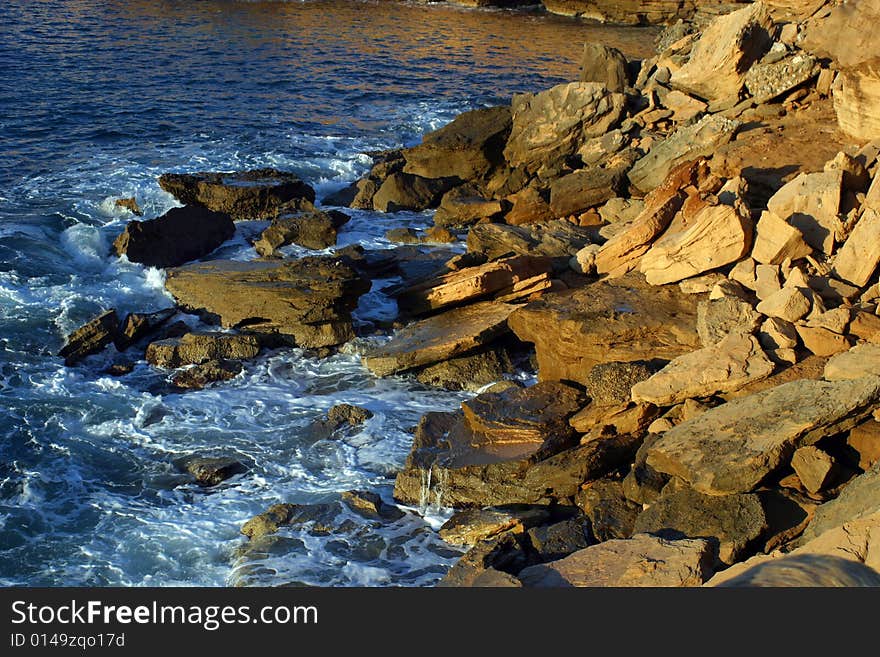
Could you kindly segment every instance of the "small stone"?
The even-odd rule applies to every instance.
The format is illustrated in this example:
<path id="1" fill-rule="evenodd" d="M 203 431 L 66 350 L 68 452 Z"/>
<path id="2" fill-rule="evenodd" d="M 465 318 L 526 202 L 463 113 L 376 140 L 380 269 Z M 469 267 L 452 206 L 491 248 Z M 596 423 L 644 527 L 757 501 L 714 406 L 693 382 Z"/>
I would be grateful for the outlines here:
<path id="1" fill-rule="evenodd" d="M 801 319 L 809 313 L 812 307 L 811 299 L 798 287 L 784 287 L 760 302 L 756 308 L 758 312 L 770 317 L 776 317 L 792 323 Z"/>
<path id="2" fill-rule="evenodd" d="M 234 458 L 226 457 L 211 457 L 191 456 L 176 461 L 175 466 L 189 473 L 195 477 L 196 483 L 206 487 L 215 486 L 234 476 L 248 471 L 248 467 Z"/>
<path id="3" fill-rule="evenodd" d="M 806 489 L 811 493 L 817 493 L 825 487 L 834 470 L 835 462 L 830 455 L 814 446 L 806 446 L 795 450 L 790 463 Z"/>
<path id="4" fill-rule="evenodd" d="M 790 349 L 796 347 L 798 343 L 798 335 L 795 326 L 789 322 L 775 317 L 771 317 L 764 321 L 760 328 L 758 335 L 758 340 L 763 348 L 769 350 Z"/>
<path id="5" fill-rule="evenodd" d="M 796 228 L 769 211 L 763 211 L 756 227 L 756 237 L 751 256 L 758 262 L 773 265 L 781 264 L 786 258 L 796 260 L 812 253 L 812 248 L 804 242 L 802 233 Z"/>

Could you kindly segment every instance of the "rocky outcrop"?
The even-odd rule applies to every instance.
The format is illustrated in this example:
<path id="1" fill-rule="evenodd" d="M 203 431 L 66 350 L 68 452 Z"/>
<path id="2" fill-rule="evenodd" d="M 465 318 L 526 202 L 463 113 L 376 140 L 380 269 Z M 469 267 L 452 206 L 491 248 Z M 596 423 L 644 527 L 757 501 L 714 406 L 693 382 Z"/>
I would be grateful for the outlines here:
<path id="1" fill-rule="evenodd" d="M 844 431 L 858 423 L 880 403 L 880 377 L 874 376 L 856 380 L 831 383 L 822 381 L 799 380 L 731 401 L 680 424 L 663 434 L 648 452 L 647 463 L 658 470 L 683 479 L 699 492 L 715 495 L 722 495 L 752 491 L 770 474 L 786 464 L 797 447 L 814 444 L 823 437 Z"/>
<path id="2" fill-rule="evenodd" d="M 628 25 L 653 25 L 671 23 L 678 19 L 690 19 L 701 0 L 619 0 L 612 2 L 601 0 L 542 0 L 543 4 L 549 12 L 560 15 L 578 17 L 605 23 Z"/>
<path id="3" fill-rule="evenodd" d="M 129 313 L 119 326 L 119 330 L 113 341 L 118 351 L 123 351 L 142 339 L 155 333 L 173 317 L 177 312 L 173 307 L 151 313 Z"/>
<path id="4" fill-rule="evenodd" d="M 403 169 L 405 173 L 431 179 L 448 178 L 457 178 L 464 182 L 485 179 L 491 171 L 504 162 L 502 152 L 511 128 L 511 109 L 507 107 L 493 107 L 474 110 L 460 114 L 450 123 L 440 129 L 425 135 L 421 144 L 404 151 L 405 164 Z"/>
<path id="5" fill-rule="evenodd" d="M 117 256 L 125 256 L 131 261 L 154 267 L 174 267 L 208 255 L 234 234 L 235 226 L 229 215 L 211 210 L 197 205 L 191 205 L 180 208 L 173 208 L 160 217 L 145 221 L 131 221 L 112 245 Z"/>
<path id="6" fill-rule="evenodd" d="M 260 237 L 254 244 L 255 249 L 260 256 L 269 257 L 276 254 L 277 249 L 290 244 L 296 244 L 306 248 L 319 250 L 335 246 L 337 239 L 337 232 L 351 217 L 341 212 L 331 210 L 327 212 L 317 211 L 295 214 L 286 214 L 273 219 L 269 227 L 263 231 Z"/>
<path id="7" fill-rule="evenodd" d="M 183 390 L 200 390 L 213 383 L 232 380 L 244 370 L 243 366 L 238 360 L 213 359 L 175 373 L 171 380 L 172 385 Z"/>
<path id="8" fill-rule="evenodd" d="M 503 303 L 483 302 L 448 311 L 412 324 L 396 333 L 390 341 L 364 354 L 363 361 L 365 366 L 377 376 L 385 376 L 436 363 L 466 354 L 488 344 L 507 332 L 507 320 L 514 307 Z"/>
<path id="9" fill-rule="evenodd" d="M 586 383 L 585 378 L 593 365 L 610 361 L 628 361 L 673 358 L 699 347 L 699 338 L 695 329 L 696 300 L 672 287 L 655 288 L 647 285 L 639 275 L 631 274 L 617 279 L 605 280 L 577 290 L 550 294 L 515 311 L 509 318 L 510 329 L 522 340 L 536 344 L 540 380 L 566 380 Z M 551 325 L 555 331 L 547 330 Z"/>
<path id="10" fill-rule="evenodd" d="M 249 331 L 275 334 L 298 346 L 314 348 L 339 345 L 354 337 L 351 321 L 351 312 L 356 306 L 360 296 L 369 290 L 371 284 L 356 273 L 349 259 L 322 256 L 282 262 L 260 261 L 213 261 L 170 270 L 167 275 L 166 287 L 181 307 L 219 322 L 224 327 L 247 327 Z"/>
<path id="11" fill-rule="evenodd" d="M 514 256 L 510 258 L 490 261 L 485 264 L 466 268 L 436 277 L 398 291 L 394 295 L 401 310 L 413 315 L 421 315 L 448 307 L 490 298 L 505 298 L 511 300 L 550 288 L 551 261 L 546 258 L 527 256 Z"/>
<path id="12" fill-rule="evenodd" d="M 579 82 L 595 82 L 604 84 L 610 92 L 623 92 L 628 85 L 627 64 L 627 59 L 619 50 L 602 44 L 586 42 L 581 58 Z"/>
<path id="13" fill-rule="evenodd" d="M 74 365 L 87 356 L 101 351 L 118 336 L 119 320 L 115 309 L 111 309 L 104 312 L 67 336 L 65 344 L 57 355 L 65 359 L 65 365 L 70 366 Z"/>
<path id="14" fill-rule="evenodd" d="M 560 85 L 539 93 L 514 95 L 512 106 L 513 115 L 511 133 L 504 150 L 505 159 L 514 167 L 522 167 L 531 172 L 536 172 L 543 166 L 551 166 L 574 154 L 587 139 L 603 135 L 618 124 L 623 115 L 625 98 L 622 94 L 610 92 L 603 84 L 591 82 L 576 82 Z"/>
<path id="15" fill-rule="evenodd" d="M 529 567 L 519 573 L 518 577 L 526 587 L 664 587 L 699 586 L 711 576 L 715 556 L 709 541 L 698 539 L 686 539 L 670 540 L 647 534 L 640 534 L 626 540 L 612 540 L 580 550 L 561 560 Z"/>
<path id="16" fill-rule="evenodd" d="M 754 3 L 744 8 L 716 19 L 706 28 L 692 48 L 690 58 L 686 64 L 672 74 L 670 82 L 673 86 L 707 100 L 714 101 L 737 97 L 745 81 L 745 75 L 753 63 L 759 60 L 769 48 L 771 43 L 769 32 L 773 22 L 766 7 L 761 3 Z"/>
<path id="17" fill-rule="evenodd" d="M 175 462 L 176 467 L 192 475 L 200 486 L 215 486 L 232 477 L 249 471 L 247 466 L 234 458 L 226 457 L 206 457 L 195 455 L 180 459 Z"/>
<path id="18" fill-rule="evenodd" d="M 179 338 L 171 338 L 151 343 L 147 348 L 146 359 L 152 365 L 163 368 L 175 368 L 187 365 L 196 365 L 218 359 L 247 359 L 255 357 L 260 352 L 260 343 L 256 336 L 221 333 L 189 333 Z"/>
<path id="19" fill-rule="evenodd" d="M 516 226 L 504 224 L 479 224 L 472 227 L 468 234 L 467 245 L 469 252 L 493 259 L 511 254 L 541 257 L 572 257 L 595 237 L 595 230 L 579 227 L 567 221 L 556 220 L 548 222 Z"/>
<path id="20" fill-rule="evenodd" d="M 180 174 L 168 173 L 159 176 L 159 185 L 182 203 L 203 206 L 210 210 L 226 214 L 236 220 L 272 219 L 283 207 L 310 208 L 315 199 L 315 191 L 295 174 L 268 168 L 239 172 L 204 172 Z"/>

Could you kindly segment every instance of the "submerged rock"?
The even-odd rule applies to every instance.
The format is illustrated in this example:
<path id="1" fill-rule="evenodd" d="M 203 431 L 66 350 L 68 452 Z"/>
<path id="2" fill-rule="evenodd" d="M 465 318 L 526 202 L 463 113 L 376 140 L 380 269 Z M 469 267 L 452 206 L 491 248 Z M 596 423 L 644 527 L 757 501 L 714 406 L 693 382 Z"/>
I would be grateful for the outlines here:
<path id="1" fill-rule="evenodd" d="M 113 244 L 114 252 L 120 256 L 125 255 L 131 261 L 149 266 L 163 268 L 179 266 L 189 261 L 201 258 L 209 254 L 234 235 L 235 229 L 233 222 L 229 215 L 194 205 L 173 208 L 160 217 L 145 221 L 131 221 Z"/>
<path id="2" fill-rule="evenodd" d="M 351 322 L 351 314 L 360 296 L 369 290 L 371 284 L 356 272 L 350 260 L 328 256 L 314 256 L 291 261 L 274 262 L 268 261 L 212 261 L 169 270 L 165 286 L 174 296 L 181 307 L 219 321 L 225 327 L 247 327 L 248 331 L 278 334 L 281 338 L 302 347 L 315 348 L 339 345 L 355 337 Z"/>
<path id="3" fill-rule="evenodd" d="M 101 351 L 117 337 L 119 326 L 119 321 L 115 308 L 104 312 L 67 336 L 66 343 L 59 352 L 59 356 L 65 359 L 65 365 L 70 366 L 74 365 L 87 356 Z"/>
<path id="4" fill-rule="evenodd" d="M 183 203 L 200 205 L 214 211 L 224 213 L 237 220 L 273 219 L 283 206 L 305 208 L 310 208 L 315 199 L 315 190 L 294 174 L 271 168 L 265 168 L 239 172 L 204 172 L 180 174 L 168 173 L 159 176 L 159 186 Z"/>
<path id="5" fill-rule="evenodd" d="M 226 457 L 206 457 L 195 455 L 175 461 L 175 465 L 180 469 L 191 474 L 199 485 L 207 487 L 215 486 L 234 476 L 248 471 L 247 466 L 234 458 Z"/>
<path id="6" fill-rule="evenodd" d="M 243 370 L 243 366 L 239 361 L 223 359 L 213 359 L 176 373 L 172 378 L 172 384 L 177 388 L 193 390 L 200 390 L 212 383 L 231 380 L 240 374 Z"/>

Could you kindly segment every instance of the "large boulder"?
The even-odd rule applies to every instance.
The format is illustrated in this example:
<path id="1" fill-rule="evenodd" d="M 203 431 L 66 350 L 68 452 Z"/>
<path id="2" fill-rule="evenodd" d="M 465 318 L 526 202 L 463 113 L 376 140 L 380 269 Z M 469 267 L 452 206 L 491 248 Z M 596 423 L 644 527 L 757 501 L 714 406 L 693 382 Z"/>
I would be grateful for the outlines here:
<path id="1" fill-rule="evenodd" d="M 718 542 L 718 557 L 721 562 L 728 565 L 742 558 L 749 547 L 768 527 L 767 517 L 758 495 L 752 493 L 721 496 L 705 495 L 686 487 L 680 488 L 670 484 L 653 504 L 640 514 L 634 524 L 634 532 L 710 539 Z"/>
<path id="2" fill-rule="evenodd" d="M 563 217 L 574 214 L 578 214 L 589 208 L 600 205 L 613 198 L 617 197 L 622 190 L 625 173 L 619 169 L 613 168 L 592 167 L 587 169 L 578 170 L 554 180 L 550 186 L 550 208 L 555 217 Z"/>
<path id="3" fill-rule="evenodd" d="M 754 62 L 758 61 L 770 47 L 771 39 L 769 32 L 773 22 L 767 7 L 758 1 L 744 8 L 716 19 L 704 30 L 692 49 L 689 61 L 671 75 L 671 85 L 710 101 L 736 98 L 743 86 L 746 73 Z"/>
<path id="4" fill-rule="evenodd" d="M 351 321 L 351 312 L 357 305 L 359 297 L 370 289 L 370 283 L 356 272 L 349 260 L 330 256 L 316 256 L 290 261 L 212 261 L 169 270 L 166 280 L 166 288 L 183 308 L 218 321 L 224 327 L 247 327 L 249 331 L 278 334 L 285 341 L 304 347 L 315 348 L 339 345 L 354 337 Z"/>
<path id="5" fill-rule="evenodd" d="M 496 167 L 503 162 L 502 152 L 511 128 L 511 111 L 509 107 L 493 107 L 473 110 L 460 114 L 449 124 L 424 136 L 421 144 L 404 151 L 405 164 L 403 172 L 427 178 L 457 178 L 463 181 L 479 180 L 484 178 Z"/>
<path id="6" fill-rule="evenodd" d="M 400 309 L 412 314 L 418 315 L 439 310 L 446 307 L 494 297 L 509 297 L 519 291 L 529 293 L 549 288 L 552 264 L 549 258 L 522 255 L 502 259 L 444 274 L 405 288 L 394 294 Z"/>
<path id="7" fill-rule="evenodd" d="M 506 350 L 492 344 L 488 349 L 443 361 L 427 367 L 418 372 L 416 379 L 423 384 L 450 390 L 464 390 L 476 392 L 488 385 L 502 380 L 505 373 L 514 374 L 515 368 Z"/>
<path id="8" fill-rule="evenodd" d="M 865 418 L 880 402 L 880 377 L 873 376 L 851 381 L 833 382 L 798 380 L 731 401 L 676 426 L 662 435 L 648 452 L 647 463 L 657 470 L 683 479 L 701 493 L 723 495 L 752 491 L 769 475 L 788 463 L 796 448 L 814 444 L 821 438 L 847 430 Z"/>
<path id="9" fill-rule="evenodd" d="M 525 587 L 667 587 L 699 586 L 711 576 L 715 556 L 711 543 L 702 539 L 684 539 L 672 540 L 646 534 L 639 534 L 629 539 L 607 541 L 578 551 L 558 561 L 527 567 L 517 575 Z"/>
<path id="10" fill-rule="evenodd" d="M 584 48 L 581 59 L 579 82 L 596 82 L 604 84 L 611 92 L 623 92 L 628 85 L 627 66 L 627 59 L 620 51 L 614 48 L 597 43 L 586 42 Z"/>
<path id="11" fill-rule="evenodd" d="M 207 255 L 233 236 L 235 229 L 234 223 L 228 214 L 213 211 L 198 205 L 191 205 L 178 208 L 173 208 L 160 217 L 145 221 L 130 221 L 112 246 L 118 256 L 124 255 L 131 261 L 154 267 L 175 267 Z"/>
<path id="12" fill-rule="evenodd" d="M 586 384 L 589 371 L 594 365 L 610 361 L 629 361 L 676 357 L 699 347 L 699 338 L 695 328 L 696 300 L 672 286 L 656 288 L 646 284 L 639 274 L 631 274 L 624 277 L 602 281 L 576 290 L 550 294 L 515 311 L 509 318 L 509 326 L 521 340 L 536 344 L 540 380 L 569 380 Z"/>
<path id="13" fill-rule="evenodd" d="M 386 343 L 365 353 L 363 359 L 364 365 L 377 376 L 385 376 L 436 363 L 466 354 L 490 343 L 508 331 L 507 320 L 514 307 L 507 304 L 492 302 L 483 302 L 448 311 L 412 324 L 399 331 Z"/>
<path id="14" fill-rule="evenodd" d="M 350 216 L 337 211 L 331 210 L 327 212 L 315 211 L 303 213 L 286 214 L 273 219 L 269 227 L 264 230 L 254 246 L 258 254 L 265 257 L 273 256 L 280 247 L 293 244 L 316 250 L 328 248 L 336 244 L 338 229 L 350 220 Z"/>
<path id="15" fill-rule="evenodd" d="M 443 195 L 456 185 L 456 179 L 448 178 L 432 179 L 401 172 L 394 172 L 384 179 L 372 197 L 370 208 L 382 212 L 413 211 L 420 211 L 438 206 Z"/>
<path id="16" fill-rule="evenodd" d="M 839 216 L 843 191 L 843 172 L 838 169 L 813 173 L 803 173 L 780 188 L 768 201 L 768 210 L 800 231 L 805 242 L 812 248 L 829 255 L 833 253 L 836 237 L 844 231 Z"/>
<path id="17" fill-rule="evenodd" d="M 235 220 L 249 220 L 273 218 L 283 206 L 310 207 L 315 199 L 315 190 L 294 174 L 271 168 L 265 168 L 240 172 L 203 172 L 182 174 L 168 173 L 159 176 L 159 185 L 182 203 L 200 205 L 214 211 L 227 214 Z"/>
<path id="18" fill-rule="evenodd" d="M 87 356 L 99 352 L 116 339 L 119 328 L 119 320 L 115 309 L 111 309 L 102 313 L 68 335 L 64 345 L 57 355 L 65 359 L 65 365 L 71 366 L 77 363 Z"/>
<path id="19" fill-rule="evenodd" d="M 575 82 L 560 85 L 536 94 L 520 94 L 514 96 L 512 106 L 513 114 L 511 134 L 504 151 L 505 158 L 514 167 L 521 166 L 532 172 L 536 172 L 544 165 L 553 165 L 574 154 L 586 140 L 602 135 L 615 127 L 623 116 L 625 101 L 624 94 L 610 92 L 604 84 L 592 82 Z"/>
<path id="20" fill-rule="evenodd" d="M 434 224 L 439 227 L 458 228 L 467 227 L 483 220 L 493 220 L 502 214 L 503 208 L 500 201 L 485 198 L 478 189 L 470 185 L 462 185 L 451 190 L 444 195 L 434 215 Z"/>

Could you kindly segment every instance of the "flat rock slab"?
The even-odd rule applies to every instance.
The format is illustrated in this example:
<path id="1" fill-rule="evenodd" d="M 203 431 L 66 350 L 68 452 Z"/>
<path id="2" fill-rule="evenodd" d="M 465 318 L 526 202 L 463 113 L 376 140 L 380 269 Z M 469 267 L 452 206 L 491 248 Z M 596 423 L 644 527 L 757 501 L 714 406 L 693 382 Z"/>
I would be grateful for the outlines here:
<path id="1" fill-rule="evenodd" d="M 833 272 L 837 277 L 850 282 L 859 287 L 865 286 L 870 280 L 880 262 L 880 213 L 871 208 L 866 208 L 852 232 L 835 257 Z"/>
<path id="2" fill-rule="evenodd" d="M 723 404 L 677 426 L 664 433 L 648 452 L 647 463 L 658 471 L 682 478 L 698 491 L 716 496 L 752 491 L 771 473 L 787 462 L 797 447 L 813 444 L 822 438 L 849 429 L 870 413 L 880 402 L 880 377 L 873 376 L 857 380 L 831 383 L 822 381 L 802 380 L 792 382 Z"/>
<path id="3" fill-rule="evenodd" d="M 163 215 L 154 219 L 143 221 L 131 221 L 113 243 L 113 249 L 118 256 L 125 255 L 130 261 L 149 266 L 162 268 L 179 266 L 185 263 L 208 255 L 236 233 L 234 223 L 228 214 L 215 211 L 196 205 L 173 208 Z"/>
<path id="4" fill-rule="evenodd" d="M 688 488 L 670 491 L 671 483 L 650 507 L 641 513 L 635 522 L 634 532 L 713 539 L 718 542 L 718 557 L 721 562 L 729 565 L 742 558 L 750 544 L 766 530 L 768 525 L 764 509 L 757 494 L 740 494 L 720 496 L 705 495 Z"/>
<path id="5" fill-rule="evenodd" d="M 857 345 L 849 350 L 831 357 L 825 365 L 825 379 L 829 381 L 845 381 L 849 379 L 860 379 L 866 376 L 870 376 L 880 373 L 880 345 L 867 343 Z"/>
<path id="6" fill-rule="evenodd" d="M 807 542 L 838 526 L 850 521 L 880 512 L 880 463 L 876 463 L 867 471 L 851 480 L 837 498 L 819 506 L 813 519 L 804 532 L 801 542 Z"/>
<path id="7" fill-rule="evenodd" d="M 582 549 L 560 560 L 526 568 L 517 575 L 526 587 L 667 587 L 700 586 L 711 574 L 715 555 L 709 541 L 701 539 L 669 540 L 646 534 L 639 534 L 627 540 L 612 540 Z"/>
<path id="8" fill-rule="evenodd" d="M 512 294 L 526 282 L 532 282 L 540 277 L 549 288 L 552 265 L 551 259 L 521 255 L 494 261 L 442 275 L 403 289 L 394 295 L 400 308 L 412 314 L 418 315 L 438 310 L 449 306 L 462 304 L 495 296 L 503 296 Z"/>
<path id="9" fill-rule="evenodd" d="M 551 518 L 550 507 L 543 505 L 507 505 L 480 509 L 467 509 L 457 512 L 440 527 L 439 534 L 443 540 L 453 545 L 472 545 L 505 531 L 511 531 L 521 533 L 534 526 L 546 524 Z"/>
<path id="10" fill-rule="evenodd" d="M 674 287 L 651 287 L 638 273 L 614 279 L 601 281 L 577 290 L 548 295 L 517 310 L 509 318 L 510 327 L 520 339 L 535 344 L 541 380 L 573 381 L 586 385 L 588 373 L 594 365 L 611 361 L 651 360 L 657 358 L 672 358 L 699 348 L 700 343 L 696 328 L 696 299 Z"/>
<path id="11" fill-rule="evenodd" d="M 166 280 L 166 288 L 184 309 L 216 320 L 225 327 L 247 326 L 248 330 L 277 334 L 299 346 L 313 348 L 339 345 L 354 337 L 351 321 L 351 311 L 357 306 L 358 298 L 370 289 L 370 283 L 356 272 L 348 259 L 329 256 L 316 256 L 290 261 L 212 261 L 169 270 Z"/>
<path id="12" fill-rule="evenodd" d="M 735 391 L 751 383 L 768 377 L 774 371 L 774 364 L 767 358 L 755 336 L 741 333 L 732 333 L 717 344 L 675 358 L 664 368 L 645 381 L 635 384 L 632 390 L 632 401 L 654 404 L 658 406 L 670 406 L 692 398 L 708 397 L 715 394 Z"/>
<path id="13" fill-rule="evenodd" d="M 249 220 L 273 218 L 282 206 L 298 202 L 311 206 L 315 199 L 315 190 L 294 174 L 269 168 L 238 172 L 203 172 L 179 174 L 167 173 L 159 176 L 159 186 L 185 204 L 197 204 L 214 211 L 226 213 L 235 220 Z"/>
<path id="14" fill-rule="evenodd" d="M 483 302 L 448 311 L 412 324 L 397 332 L 389 342 L 365 354 L 363 358 L 364 365 L 377 376 L 386 376 L 460 356 L 491 342 L 507 332 L 507 319 L 515 307 L 507 304 L 491 302 Z"/>

